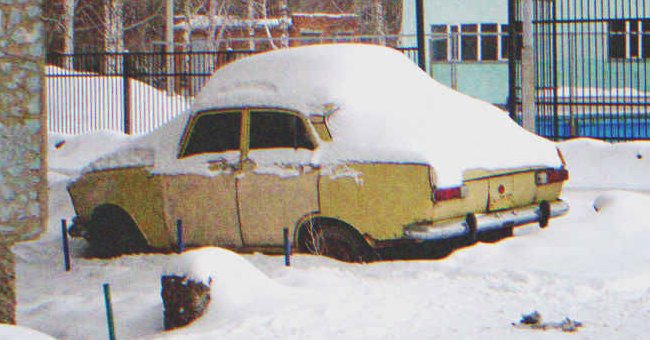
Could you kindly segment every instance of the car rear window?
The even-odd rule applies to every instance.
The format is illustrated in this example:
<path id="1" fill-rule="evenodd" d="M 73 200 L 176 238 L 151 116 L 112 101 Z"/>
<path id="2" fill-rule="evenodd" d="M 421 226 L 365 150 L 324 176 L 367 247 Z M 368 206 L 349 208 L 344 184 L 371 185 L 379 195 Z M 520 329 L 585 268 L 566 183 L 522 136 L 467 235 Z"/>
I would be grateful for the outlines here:
<path id="1" fill-rule="evenodd" d="M 194 124 L 190 132 L 188 141 L 181 157 L 185 157 L 197 154 L 208 153 L 215 153 L 227 151 L 240 150 L 241 112 L 230 112 L 208 113 L 200 115 Z"/>
<path id="2" fill-rule="evenodd" d="M 299 117 L 285 112 L 271 111 L 252 111 L 251 116 L 250 141 L 250 149 L 287 148 L 299 148 L 313 150 L 315 146 L 311 139 L 304 122 Z"/>

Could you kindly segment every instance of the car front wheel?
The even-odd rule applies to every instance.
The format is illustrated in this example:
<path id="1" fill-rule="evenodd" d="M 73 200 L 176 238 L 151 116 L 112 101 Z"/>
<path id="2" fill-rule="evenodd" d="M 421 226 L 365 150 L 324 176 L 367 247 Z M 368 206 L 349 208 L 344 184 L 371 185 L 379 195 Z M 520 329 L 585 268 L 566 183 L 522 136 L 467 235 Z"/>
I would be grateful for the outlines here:
<path id="1" fill-rule="evenodd" d="M 378 260 L 378 255 L 357 232 L 349 227 L 338 224 L 316 221 L 311 221 L 301 228 L 298 237 L 299 251 L 317 255 L 322 255 L 346 262 L 370 262 Z"/>

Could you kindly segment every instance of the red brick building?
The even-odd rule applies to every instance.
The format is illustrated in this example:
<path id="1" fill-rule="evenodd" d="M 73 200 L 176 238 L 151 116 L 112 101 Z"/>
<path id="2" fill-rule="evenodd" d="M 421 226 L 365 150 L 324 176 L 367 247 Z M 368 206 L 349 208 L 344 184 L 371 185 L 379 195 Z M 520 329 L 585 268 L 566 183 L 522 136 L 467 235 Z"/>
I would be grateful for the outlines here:
<path id="1" fill-rule="evenodd" d="M 248 20 L 251 14 L 246 1 L 229 0 L 227 10 L 219 16 L 211 24 L 207 13 L 219 13 L 219 11 L 210 11 L 209 0 L 194 2 L 202 5 L 189 12 L 196 13 L 189 20 L 192 24 L 191 30 L 185 31 L 188 21 L 183 14 L 186 10 L 187 0 L 176 0 L 175 41 L 184 49 L 200 50 L 217 45 L 219 49 L 265 50 L 272 48 L 270 41 L 279 47 L 283 33 L 288 31 L 290 46 L 324 42 L 354 40 L 350 36 L 371 36 L 377 33 L 377 9 L 372 0 L 285 0 L 288 6 L 288 12 L 284 20 L 279 0 L 253 1 L 256 7 L 252 20 Z M 137 52 L 150 51 L 160 47 L 164 40 L 165 18 L 164 2 L 149 0 L 130 1 L 124 0 L 123 26 L 124 30 L 123 46 L 126 51 Z M 74 52 L 102 52 L 105 47 L 105 0 L 77 0 L 74 20 Z M 64 0 L 50 0 L 43 3 L 48 52 L 63 52 L 64 28 L 62 19 L 65 13 L 63 4 Z M 380 0 L 383 10 L 381 23 L 383 35 L 397 35 L 401 30 L 402 0 Z M 213 31 L 218 44 L 211 43 L 209 31 Z M 221 6 L 224 0 L 216 0 L 217 6 Z M 263 2 L 266 6 L 261 8 Z"/>
<path id="2" fill-rule="evenodd" d="M 178 45 L 177 50 L 195 50 L 216 48 L 220 50 L 253 50 L 262 51 L 282 46 L 282 40 L 285 27 L 288 34 L 288 45 L 291 46 L 349 40 L 354 36 L 360 35 L 360 28 L 359 16 L 355 13 L 291 13 L 288 19 L 278 18 L 257 19 L 253 20 L 227 18 L 215 18 L 216 26 L 210 26 L 207 16 L 195 16 L 189 26 L 184 17 L 177 17 L 175 25 L 175 41 Z M 214 32 L 214 40 L 209 40 L 210 32 Z"/>

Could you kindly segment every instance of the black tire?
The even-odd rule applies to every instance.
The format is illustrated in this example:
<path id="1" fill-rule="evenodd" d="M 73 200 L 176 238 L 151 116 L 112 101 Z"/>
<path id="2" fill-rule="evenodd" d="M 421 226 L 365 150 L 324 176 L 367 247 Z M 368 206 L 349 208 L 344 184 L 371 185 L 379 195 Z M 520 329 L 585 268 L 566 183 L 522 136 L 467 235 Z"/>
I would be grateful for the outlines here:
<path id="1" fill-rule="evenodd" d="M 470 245 L 475 244 L 478 240 L 478 229 L 477 219 L 475 215 L 476 214 L 470 213 L 466 215 L 466 217 L 465 222 L 468 227 L 467 242 Z"/>
<path id="2" fill-rule="evenodd" d="M 499 241 L 505 238 L 512 237 L 513 235 L 513 229 L 514 228 L 510 227 L 503 228 L 494 230 L 486 231 L 480 234 L 479 235 L 479 241 L 486 243 L 494 243 Z"/>
<path id="3" fill-rule="evenodd" d="M 297 243 L 301 252 L 330 257 L 345 262 L 371 262 L 379 259 L 377 254 L 357 232 L 350 227 L 328 220 L 318 220 L 309 222 L 301 227 L 298 236 Z"/>
<path id="4" fill-rule="evenodd" d="M 539 225 L 541 228 L 545 228 L 548 226 L 551 212 L 550 205 L 551 204 L 547 201 L 542 201 L 539 205 L 539 210 L 540 214 L 539 221 Z"/>
<path id="5" fill-rule="evenodd" d="M 88 224 L 88 235 L 87 239 L 90 245 L 90 255 L 94 257 L 105 258 L 113 257 L 125 254 L 141 253 L 148 251 L 147 241 L 139 230 L 136 224 L 129 214 L 119 207 L 112 205 L 104 205 L 95 209 L 92 215 L 91 220 Z"/>

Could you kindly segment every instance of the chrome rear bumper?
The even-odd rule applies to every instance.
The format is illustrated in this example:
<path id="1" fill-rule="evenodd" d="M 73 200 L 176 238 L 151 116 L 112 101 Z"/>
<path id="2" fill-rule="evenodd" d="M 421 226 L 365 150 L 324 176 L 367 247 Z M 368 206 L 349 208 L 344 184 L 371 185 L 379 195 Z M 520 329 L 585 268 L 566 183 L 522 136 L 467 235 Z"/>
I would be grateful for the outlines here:
<path id="1" fill-rule="evenodd" d="M 404 228 L 404 236 L 407 239 L 420 240 L 436 240 L 452 238 L 462 236 L 469 236 L 473 233 L 479 234 L 486 231 L 514 227 L 533 222 L 539 222 L 543 216 L 542 209 L 538 206 L 528 206 L 526 207 L 485 214 L 474 214 L 475 222 L 468 219 L 440 223 L 436 224 L 414 225 L 408 226 Z M 549 204 L 550 206 L 550 213 L 548 219 L 566 214 L 569 210 L 569 205 L 560 199 Z"/>

